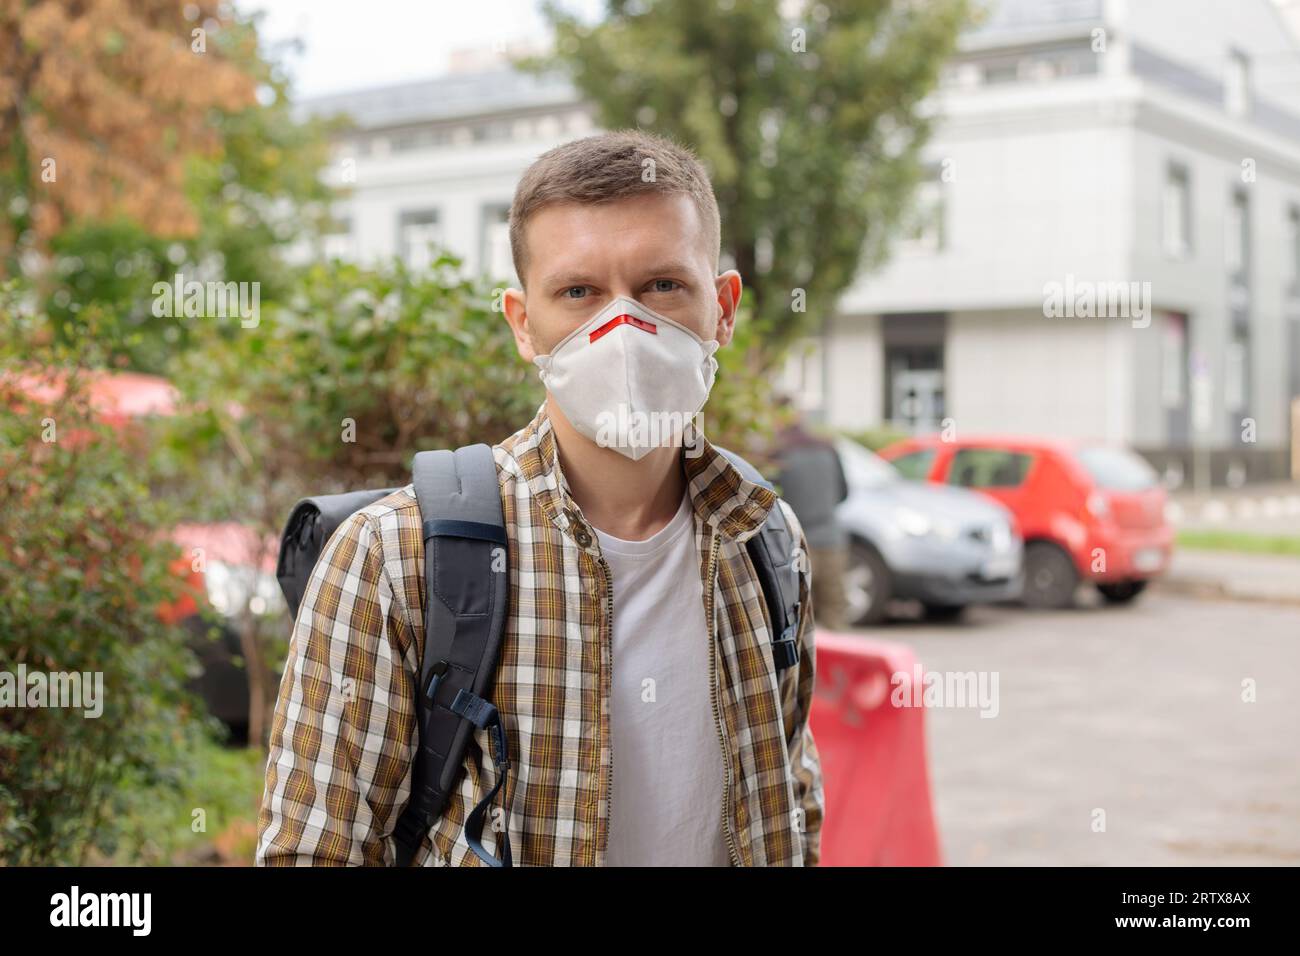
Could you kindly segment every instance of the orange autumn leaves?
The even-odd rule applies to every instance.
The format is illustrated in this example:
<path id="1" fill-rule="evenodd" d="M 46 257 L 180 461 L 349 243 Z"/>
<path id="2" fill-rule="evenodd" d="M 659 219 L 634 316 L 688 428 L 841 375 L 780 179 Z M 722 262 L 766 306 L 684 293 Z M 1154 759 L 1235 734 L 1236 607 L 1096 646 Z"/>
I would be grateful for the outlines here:
<path id="1" fill-rule="evenodd" d="M 169 0 L 43 0 L 0 0 L 0 221 L 0 252 L 14 244 L 19 223 L 32 232 L 32 243 L 39 249 L 67 223 L 127 217 L 159 236 L 192 236 L 199 225 L 185 193 L 186 162 L 191 155 L 216 153 L 221 143 L 210 121 L 212 111 L 235 112 L 255 103 L 255 84 L 223 46 L 222 29 L 229 21 L 223 3 Z"/>

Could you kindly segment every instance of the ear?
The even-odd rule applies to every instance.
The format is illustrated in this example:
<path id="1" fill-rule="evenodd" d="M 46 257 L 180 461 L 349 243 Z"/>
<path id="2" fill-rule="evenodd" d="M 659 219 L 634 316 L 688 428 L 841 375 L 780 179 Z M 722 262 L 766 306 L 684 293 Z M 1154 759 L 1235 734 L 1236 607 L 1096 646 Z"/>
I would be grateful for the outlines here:
<path id="1" fill-rule="evenodd" d="M 537 353 L 532 343 L 525 302 L 525 294 L 521 289 L 507 288 L 503 294 L 502 307 L 513 334 L 518 352 L 525 362 L 531 363 Z"/>
<path id="2" fill-rule="evenodd" d="M 719 312 L 715 337 L 721 347 L 726 346 L 732 338 L 738 309 L 743 291 L 742 281 L 739 273 L 734 270 L 729 270 L 716 277 L 716 305 Z"/>

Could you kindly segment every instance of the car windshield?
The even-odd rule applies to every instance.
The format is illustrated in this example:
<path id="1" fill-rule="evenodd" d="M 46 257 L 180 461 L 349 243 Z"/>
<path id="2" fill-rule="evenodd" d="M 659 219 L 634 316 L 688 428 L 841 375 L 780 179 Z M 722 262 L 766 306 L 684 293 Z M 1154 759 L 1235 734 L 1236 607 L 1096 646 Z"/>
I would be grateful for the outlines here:
<path id="1" fill-rule="evenodd" d="M 1079 450 L 1078 458 L 1099 488 L 1116 491 L 1139 491 L 1154 487 L 1158 480 L 1157 474 L 1146 461 L 1136 454 L 1125 449 L 1097 446 Z"/>
<path id="2" fill-rule="evenodd" d="M 850 489 L 863 488 L 875 488 L 901 479 L 900 474 L 892 465 L 862 445 L 847 439 L 839 439 L 836 444 L 845 473 L 845 477 Z"/>

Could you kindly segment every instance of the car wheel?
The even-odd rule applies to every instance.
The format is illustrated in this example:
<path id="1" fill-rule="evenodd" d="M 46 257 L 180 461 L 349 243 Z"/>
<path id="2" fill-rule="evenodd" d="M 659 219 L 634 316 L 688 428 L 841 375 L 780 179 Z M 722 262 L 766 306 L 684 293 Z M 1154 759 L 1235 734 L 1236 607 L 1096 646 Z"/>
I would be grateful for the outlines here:
<path id="1" fill-rule="evenodd" d="M 1147 580 L 1130 580 L 1097 585 L 1097 589 L 1108 604 L 1124 604 L 1132 601 L 1146 588 Z"/>
<path id="2" fill-rule="evenodd" d="M 926 618 L 933 621 L 953 621 L 958 619 L 965 613 L 966 605 L 923 603 L 923 610 Z"/>
<path id="3" fill-rule="evenodd" d="M 886 564 L 873 547 L 855 541 L 851 547 L 849 564 L 844 576 L 844 596 L 847 620 L 854 626 L 863 626 L 879 624 L 884 620 L 887 607 L 893 592 L 893 577 Z"/>
<path id="4" fill-rule="evenodd" d="M 1027 607 L 1043 609 L 1058 609 L 1071 607 L 1079 581 L 1079 574 L 1068 554 L 1054 543 L 1038 541 L 1028 544 L 1025 549 L 1023 599 Z"/>

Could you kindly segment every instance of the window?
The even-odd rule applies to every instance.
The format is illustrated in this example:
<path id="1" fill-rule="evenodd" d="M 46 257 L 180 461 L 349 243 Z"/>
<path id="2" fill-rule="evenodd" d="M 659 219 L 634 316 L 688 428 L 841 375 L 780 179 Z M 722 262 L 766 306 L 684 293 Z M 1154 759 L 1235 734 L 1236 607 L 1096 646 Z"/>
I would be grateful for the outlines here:
<path id="1" fill-rule="evenodd" d="M 400 131 L 392 134 L 390 142 L 390 148 L 392 152 L 406 152 L 447 145 L 451 139 L 450 132 L 444 128 L 424 127 Z"/>
<path id="2" fill-rule="evenodd" d="M 1191 251 L 1191 206 L 1189 175 L 1185 167 L 1174 164 L 1168 169 L 1163 198 L 1163 244 L 1167 255 L 1172 258 L 1183 258 Z"/>
<path id="3" fill-rule="evenodd" d="M 510 139 L 513 129 L 512 123 L 506 121 L 491 121 L 476 124 L 471 127 L 471 136 L 474 142 L 486 142 L 506 140 Z"/>
<path id="4" fill-rule="evenodd" d="M 1225 108 L 1235 116 L 1245 116 L 1250 110 L 1251 102 L 1249 58 L 1243 53 L 1232 49 L 1228 55 L 1224 80 Z"/>
<path id="5" fill-rule="evenodd" d="M 900 478 L 899 474 L 890 464 L 868 449 L 854 441 L 847 439 L 838 439 L 835 444 L 849 489 L 870 488 L 879 488 Z"/>
<path id="6" fill-rule="evenodd" d="M 1117 491 L 1139 491 L 1154 487 L 1158 481 L 1157 474 L 1146 461 L 1134 453 L 1125 449 L 1098 446 L 1081 449 L 1076 456 L 1099 488 Z"/>
<path id="7" fill-rule="evenodd" d="M 409 269 L 420 270 L 428 268 L 436 256 L 433 246 L 441 240 L 437 210 L 406 211 L 399 215 L 398 253 Z"/>
<path id="8" fill-rule="evenodd" d="M 948 483 L 970 488 L 1013 488 L 1022 484 L 1028 473 L 1032 459 L 1031 455 L 998 449 L 962 449 L 955 454 L 949 469 Z"/>
<path id="9" fill-rule="evenodd" d="M 585 111 L 579 110 L 570 114 L 568 118 L 566 130 L 569 134 L 580 134 L 588 132 L 593 128 L 591 118 Z"/>
<path id="10" fill-rule="evenodd" d="M 1224 400 L 1226 409 L 1230 412 L 1238 412 L 1244 409 L 1247 403 L 1246 390 L 1246 347 L 1244 342 L 1238 340 L 1230 343 L 1225 350 L 1224 383 Z"/>
<path id="11" fill-rule="evenodd" d="M 352 234 L 352 225 L 350 217 L 340 217 L 333 220 L 328 226 L 322 237 L 322 251 L 326 259 L 340 259 L 346 261 L 355 258 L 355 245 Z"/>
<path id="12" fill-rule="evenodd" d="M 509 237 L 509 206 L 505 204 L 492 204 L 484 207 L 483 214 L 481 261 L 482 265 L 482 272 L 491 278 L 514 282 L 515 277 Z"/>
<path id="13" fill-rule="evenodd" d="M 882 330 L 885 370 L 882 383 L 886 422 L 913 433 L 935 430 L 945 416 L 945 379 L 943 367 L 947 317 L 939 313 L 910 313 L 884 316 Z"/>
<path id="14" fill-rule="evenodd" d="M 933 252 L 941 250 L 944 245 L 944 203 L 943 184 L 939 181 L 940 169 L 936 167 L 931 170 L 928 179 L 919 184 L 914 199 L 914 204 L 904 237 L 904 249 L 916 252 Z"/>
<path id="15" fill-rule="evenodd" d="M 824 398 L 822 375 L 823 356 L 820 339 L 808 338 L 797 343 L 791 348 L 782 371 L 781 382 L 782 390 L 791 396 L 796 406 L 803 411 L 816 411 L 822 408 Z"/>
<path id="16" fill-rule="evenodd" d="M 392 134 L 390 141 L 390 147 L 393 152 L 403 152 L 415 150 L 421 146 L 423 130 L 409 130 Z"/>
<path id="17" fill-rule="evenodd" d="M 1300 295 L 1300 206 L 1294 205 L 1289 208 L 1288 223 L 1288 245 L 1287 254 L 1290 261 L 1290 291 L 1292 295 Z"/>
<path id="18" fill-rule="evenodd" d="M 932 448 L 905 454 L 892 460 L 893 465 L 907 480 L 923 481 L 928 479 L 936 453 Z"/>
<path id="19" fill-rule="evenodd" d="M 1160 381 L 1162 405 L 1167 408 L 1177 409 L 1184 405 L 1186 390 L 1186 316 L 1182 314 L 1166 314 L 1161 345 L 1161 377 Z"/>
<path id="20" fill-rule="evenodd" d="M 984 66 L 984 84 L 992 85 L 1016 82 L 1019 77 L 1019 70 L 1018 63 L 1014 61 L 1009 62 L 1003 61 L 988 64 Z"/>
<path id="21" fill-rule="evenodd" d="M 1244 192 L 1234 191 L 1225 221 L 1225 264 L 1230 278 L 1243 278 L 1249 264 L 1249 229 L 1248 198 Z"/>
<path id="22" fill-rule="evenodd" d="M 969 88 L 981 85 L 995 85 L 1016 83 L 1049 82 L 1057 79 L 1098 73 L 1098 58 L 1088 39 L 1049 49 L 1010 55 L 979 56 L 948 68 L 943 77 L 946 86 Z"/>

